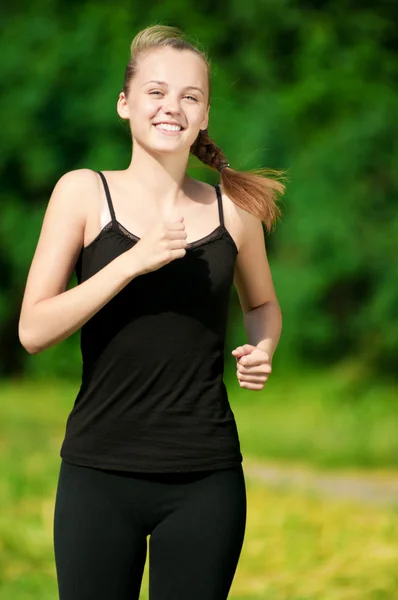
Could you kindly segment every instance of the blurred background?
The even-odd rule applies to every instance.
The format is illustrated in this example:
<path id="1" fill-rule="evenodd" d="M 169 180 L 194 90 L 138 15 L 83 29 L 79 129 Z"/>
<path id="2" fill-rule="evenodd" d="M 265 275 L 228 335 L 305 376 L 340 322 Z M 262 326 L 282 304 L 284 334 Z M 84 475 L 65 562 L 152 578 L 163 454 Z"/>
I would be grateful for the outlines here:
<path id="1" fill-rule="evenodd" d="M 269 380 L 261 393 L 239 389 L 230 350 L 247 341 L 237 295 L 232 291 L 224 377 L 238 427 L 247 478 L 248 514 L 246 538 L 229 598 L 236 600 L 398 600 L 398 261 L 398 213 L 396 206 L 398 183 L 398 3 L 392 1 L 316 0 L 253 0 L 221 2 L 182 0 L 104 2 L 83 0 L 29 0 L 2 7 L 0 102 L 0 208 L 0 600 L 53 600 L 57 597 L 52 542 L 53 509 L 65 423 L 79 388 L 81 372 L 79 333 L 40 354 L 30 356 L 19 342 L 17 330 L 24 287 L 49 197 L 59 177 L 73 169 L 124 169 L 130 162 L 131 144 L 128 126 L 117 115 L 116 108 L 133 37 L 143 28 L 156 23 L 177 26 L 209 53 L 212 65 L 212 94 L 209 133 L 238 171 L 266 167 L 285 170 L 289 181 L 282 203 L 283 218 L 265 239 L 274 282 L 283 313 L 283 331 Z M 215 184 L 220 175 L 201 166 L 192 156 L 189 175 Z M 148 564 L 143 581 L 142 598 L 147 599 Z"/>

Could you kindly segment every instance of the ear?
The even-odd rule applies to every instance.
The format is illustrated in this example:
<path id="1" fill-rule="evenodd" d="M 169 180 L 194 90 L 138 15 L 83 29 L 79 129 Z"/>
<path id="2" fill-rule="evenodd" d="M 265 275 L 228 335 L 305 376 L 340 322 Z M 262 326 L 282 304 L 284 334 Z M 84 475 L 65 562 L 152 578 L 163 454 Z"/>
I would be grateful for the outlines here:
<path id="1" fill-rule="evenodd" d="M 127 100 L 125 95 L 124 92 L 120 92 L 117 104 L 117 112 L 121 118 L 125 120 L 129 120 L 130 117 L 128 103 L 127 105 Z"/>
<path id="2" fill-rule="evenodd" d="M 207 129 L 209 120 L 209 117 L 210 105 L 209 105 L 206 112 L 206 115 L 201 124 L 200 129 Z"/>

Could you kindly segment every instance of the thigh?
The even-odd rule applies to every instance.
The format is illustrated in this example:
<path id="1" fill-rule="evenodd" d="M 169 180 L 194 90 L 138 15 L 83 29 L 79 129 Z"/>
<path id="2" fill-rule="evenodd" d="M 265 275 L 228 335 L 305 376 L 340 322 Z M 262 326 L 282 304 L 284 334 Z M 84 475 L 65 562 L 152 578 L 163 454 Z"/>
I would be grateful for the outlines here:
<path id="1" fill-rule="evenodd" d="M 60 470 L 54 510 L 54 550 L 60 600 L 108 600 L 113 597 L 122 600 L 138 600 L 146 557 L 147 543 L 145 531 L 138 521 L 133 519 L 120 500 L 123 491 L 120 486 L 128 484 L 128 480 L 117 479 L 100 470 L 70 464 L 62 461 Z M 119 488 L 115 490 L 115 481 Z"/>
<path id="2" fill-rule="evenodd" d="M 246 492 L 243 470 L 242 466 L 235 468 L 216 471 L 193 483 L 174 485 L 178 499 L 168 514 L 153 530 L 149 543 L 149 600 L 174 600 L 185 598 L 192 600 L 223 600 L 227 598 L 233 579 L 243 544 L 246 524 Z"/>

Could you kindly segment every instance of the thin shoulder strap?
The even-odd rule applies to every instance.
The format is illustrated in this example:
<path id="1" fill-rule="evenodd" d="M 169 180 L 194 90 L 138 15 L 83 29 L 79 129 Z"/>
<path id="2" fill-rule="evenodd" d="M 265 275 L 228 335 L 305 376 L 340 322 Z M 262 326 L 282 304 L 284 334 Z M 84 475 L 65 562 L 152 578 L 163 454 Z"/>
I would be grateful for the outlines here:
<path id="1" fill-rule="evenodd" d="M 104 187 L 111 217 L 113 222 L 115 222 L 116 218 L 114 209 L 107 181 L 104 175 L 101 171 L 96 171 L 101 177 Z"/>
<path id="2" fill-rule="evenodd" d="M 222 196 L 219 184 L 216 184 L 215 186 L 217 195 L 218 205 L 219 215 L 220 225 L 223 226 L 224 226 L 223 206 L 222 205 Z"/>

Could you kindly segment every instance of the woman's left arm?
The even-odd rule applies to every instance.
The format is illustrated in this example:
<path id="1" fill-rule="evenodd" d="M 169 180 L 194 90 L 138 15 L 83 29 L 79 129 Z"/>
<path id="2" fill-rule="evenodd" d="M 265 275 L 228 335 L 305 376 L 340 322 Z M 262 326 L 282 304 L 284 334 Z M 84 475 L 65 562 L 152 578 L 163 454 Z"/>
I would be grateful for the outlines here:
<path id="1" fill-rule="evenodd" d="M 257 390 L 262 390 L 272 368 L 272 359 L 280 338 L 282 327 L 282 315 L 274 287 L 266 250 L 263 228 L 260 219 L 247 212 L 241 211 L 242 218 L 241 241 L 235 267 L 234 282 L 238 295 L 243 314 L 248 343 L 238 347 L 232 352 L 237 361 L 237 376 L 241 386 L 248 389 Z"/>

